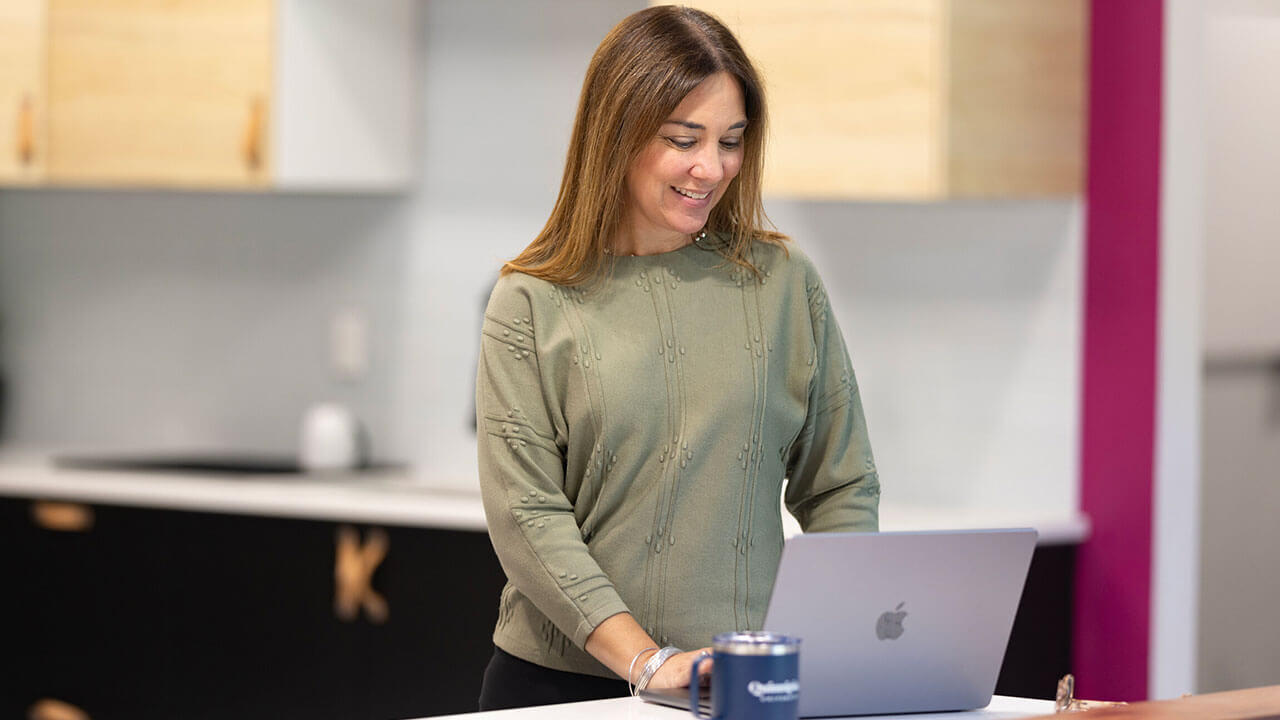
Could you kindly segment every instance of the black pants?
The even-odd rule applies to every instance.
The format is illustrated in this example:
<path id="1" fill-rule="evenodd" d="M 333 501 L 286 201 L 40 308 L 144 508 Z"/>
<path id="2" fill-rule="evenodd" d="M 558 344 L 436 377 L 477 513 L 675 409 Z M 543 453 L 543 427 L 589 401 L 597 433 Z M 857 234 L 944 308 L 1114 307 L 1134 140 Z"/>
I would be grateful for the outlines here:
<path id="1" fill-rule="evenodd" d="M 479 704 L 480 711 L 526 707 L 531 706 L 602 699 L 627 696 L 628 689 L 626 681 L 550 669 L 521 659 L 496 647 L 484 674 Z"/>

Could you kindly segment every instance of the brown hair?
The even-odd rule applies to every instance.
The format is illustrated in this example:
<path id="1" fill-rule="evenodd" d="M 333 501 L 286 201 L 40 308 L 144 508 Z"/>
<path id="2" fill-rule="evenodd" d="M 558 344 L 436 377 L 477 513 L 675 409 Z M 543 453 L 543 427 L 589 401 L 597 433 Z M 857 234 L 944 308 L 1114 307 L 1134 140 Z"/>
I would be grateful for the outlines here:
<path id="1" fill-rule="evenodd" d="M 561 285 L 579 285 L 594 279 L 602 267 L 606 244 L 617 232 L 625 201 L 626 175 L 633 162 L 688 93 L 708 77 L 721 71 L 730 74 L 741 86 L 748 123 L 743 136 L 743 159 L 740 171 L 709 215 L 705 230 L 722 238 L 721 255 L 759 275 L 749 256 L 752 244 L 758 240 L 781 246 L 786 237 L 765 227 L 769 222 L 762 208 L 761 189 L 767 119 L 762 86 L 757 72 L 732 33 L 712 15 L 687 7 L 659 6 L 633 13 L 612 29 L 598 47 L 588 67 L 580 99 L 559 194 L 546 225 L 530 245 L 502 268 L 502 274 L 521 272 Z"/>

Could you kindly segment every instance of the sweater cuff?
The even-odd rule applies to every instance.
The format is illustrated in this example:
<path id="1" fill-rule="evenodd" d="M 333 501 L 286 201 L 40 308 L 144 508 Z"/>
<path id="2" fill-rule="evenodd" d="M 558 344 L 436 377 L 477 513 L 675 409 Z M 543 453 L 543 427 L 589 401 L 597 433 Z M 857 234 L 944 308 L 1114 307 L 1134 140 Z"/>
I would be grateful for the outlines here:
<path id="1" fill-rule="evenodd" d="M 618 614 L 631 612 L 611 585 L 593 590 L 589 596 L 583 596 L 578 598 L 584 616 L 573 632 L 572 641 L 579 647 L 585 649 L 586 642 L 591 633 L 608 618 Z"/>

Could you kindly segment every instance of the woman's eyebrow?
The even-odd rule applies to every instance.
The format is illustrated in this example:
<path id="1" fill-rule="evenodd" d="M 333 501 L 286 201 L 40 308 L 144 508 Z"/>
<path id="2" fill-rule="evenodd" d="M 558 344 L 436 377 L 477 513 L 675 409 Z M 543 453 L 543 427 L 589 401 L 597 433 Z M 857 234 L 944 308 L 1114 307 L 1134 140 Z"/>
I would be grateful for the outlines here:
<path id="1" fill-rule="evenodd" d="M 706 130 L 705 126 L 701 124 L 683 120 L 670 119 L 663 124 L 676 124 L 694 130 Z M 728 130 L 744 129 L 747 125 L 747 120 L 742 120 L 729 127 Z"/>

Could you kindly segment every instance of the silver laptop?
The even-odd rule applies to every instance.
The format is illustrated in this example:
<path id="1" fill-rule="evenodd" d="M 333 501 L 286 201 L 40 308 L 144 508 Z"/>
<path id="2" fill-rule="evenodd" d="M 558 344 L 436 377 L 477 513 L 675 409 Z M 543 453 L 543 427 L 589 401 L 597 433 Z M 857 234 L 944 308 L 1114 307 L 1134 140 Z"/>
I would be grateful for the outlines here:
<path id="1" fill-rule="evenodd" d="M 1030 528 L 1001 530 L 811 534 L 795 536 L 786 542 L 763 629 L 801 637 L 800 668 L 800 716 L 805 717 L 903 713 L 976 709 L 990 703 L 1038 534 Z M 687 708 L 688 690 L 680 691 L 645 691 L 644 698 Z"/>

